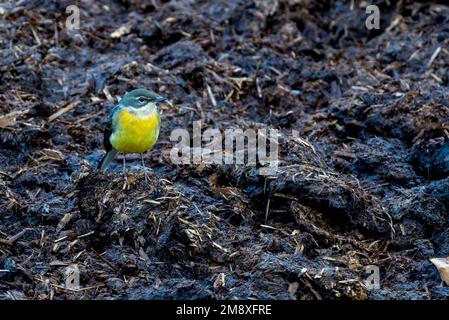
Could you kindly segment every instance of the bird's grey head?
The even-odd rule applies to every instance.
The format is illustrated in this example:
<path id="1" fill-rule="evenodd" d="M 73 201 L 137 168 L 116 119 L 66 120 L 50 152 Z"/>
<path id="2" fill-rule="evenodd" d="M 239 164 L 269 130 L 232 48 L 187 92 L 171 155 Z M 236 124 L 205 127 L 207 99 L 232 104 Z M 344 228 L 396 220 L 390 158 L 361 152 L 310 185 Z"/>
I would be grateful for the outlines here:
<path id="1" fill-rule="evenodd" d="M 154 104 L 166 101 L 167 99 L 149 90 L 143 89 L 137 89 L 129 92 L 120 100 L 120 104 L 123 106 L 136 108 L 140 108 L 146 106 L 149 102 Z"/>

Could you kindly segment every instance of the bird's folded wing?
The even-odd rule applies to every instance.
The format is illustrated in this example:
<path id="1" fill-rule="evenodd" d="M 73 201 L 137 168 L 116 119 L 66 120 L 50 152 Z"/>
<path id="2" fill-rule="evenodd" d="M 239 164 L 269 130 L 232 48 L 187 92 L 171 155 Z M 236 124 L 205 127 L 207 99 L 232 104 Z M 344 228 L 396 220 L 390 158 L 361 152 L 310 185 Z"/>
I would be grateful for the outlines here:
<path id="1" fill-rule="evenodd" d="M 113 117 L 120 108 L 120 105 L 116 105 L 113 109 L 110 114 L 104 128 L 104 138 L 103 143 L 104 147 L 107 152 L 113 149 L 113 147 L 110 141 L 110 137 L 113 131 Z"/>

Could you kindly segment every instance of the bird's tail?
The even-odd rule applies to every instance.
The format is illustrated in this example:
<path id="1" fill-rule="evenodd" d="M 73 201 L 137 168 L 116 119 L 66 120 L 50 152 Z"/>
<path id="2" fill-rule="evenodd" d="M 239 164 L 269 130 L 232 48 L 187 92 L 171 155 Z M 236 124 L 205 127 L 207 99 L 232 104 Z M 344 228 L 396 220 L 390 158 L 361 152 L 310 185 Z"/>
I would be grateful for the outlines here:
<path id="1" fill-rule="evenodd" d="M 97 170 L 98 168 L 101 172 L 105 172 L 107 169 L 110 163 L 113 159 L 117 153 L 118 152 L 114 149 L 112 149 L 106 153 L 98 165 Z"/>

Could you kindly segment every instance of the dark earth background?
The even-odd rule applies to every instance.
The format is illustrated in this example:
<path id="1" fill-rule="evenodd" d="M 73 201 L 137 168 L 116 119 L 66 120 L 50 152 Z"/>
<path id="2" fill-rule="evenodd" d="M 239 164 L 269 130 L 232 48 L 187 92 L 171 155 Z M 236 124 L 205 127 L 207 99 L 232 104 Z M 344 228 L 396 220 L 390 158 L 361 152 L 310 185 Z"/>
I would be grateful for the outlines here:
<path id="1" fill-rule="evenodd" d="M 0 291 L 1 299 L 367 299 L 448 299 L 449 292 L 429 258 L 449 256 L 448 210 L 449 200 L 449 7 L 440 2 L 416 1 L 384 1 L 363 2 L 286 0 L 175 1 L 42 1 L 7 2 L 0 5 Z M 170 132 L 176 128 L 191 128 L 194 120 L 203 120 L 203 128 L 279 128 L 280 170 L 270 178 L 257 175 L 257 168 L 227 165 L 174 165 L 170 160 Z M 130 187 L 124 190 L 120 156 L 105 176 L 94 170 L 103 153 L 102 128 L 109 112 L 125 92 L 140 87 L 148 88 L 170 98 L 173 105 L 162 105 L 162 128 L 159 142 L 147 156 L 151 182 L 145 185 L 138 155 L 128 157 Z M 377 4 L 381 10 L 381 30 L 367 30 L 365 7 L 368 2 Z M 81 30 L 65 30 L 66 6 L 76 4 L 81 8 Z M 369 264 L 380 267 L 380 289 L 371 290 L 364 285 Z M 80 288 L 66 287 L 67 267 L 79 270 Z"/>

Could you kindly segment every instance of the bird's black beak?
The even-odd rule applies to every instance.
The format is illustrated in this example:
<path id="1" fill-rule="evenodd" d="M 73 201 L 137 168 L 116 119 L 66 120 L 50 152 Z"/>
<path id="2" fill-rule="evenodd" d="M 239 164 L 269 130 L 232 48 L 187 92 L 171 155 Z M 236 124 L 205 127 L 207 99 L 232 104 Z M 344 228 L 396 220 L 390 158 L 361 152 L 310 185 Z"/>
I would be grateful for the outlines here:
<path id="1" fill-rule="evenodd" d="M 162 96 L 157 96 L 156 101 L 158 103 L 166 102 L 168 99 Z"/>

